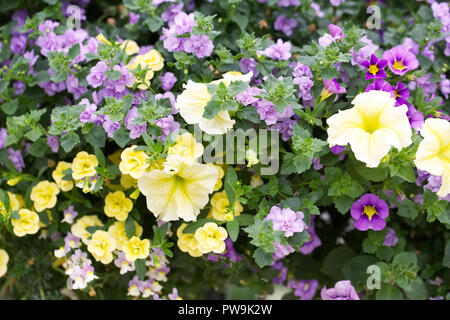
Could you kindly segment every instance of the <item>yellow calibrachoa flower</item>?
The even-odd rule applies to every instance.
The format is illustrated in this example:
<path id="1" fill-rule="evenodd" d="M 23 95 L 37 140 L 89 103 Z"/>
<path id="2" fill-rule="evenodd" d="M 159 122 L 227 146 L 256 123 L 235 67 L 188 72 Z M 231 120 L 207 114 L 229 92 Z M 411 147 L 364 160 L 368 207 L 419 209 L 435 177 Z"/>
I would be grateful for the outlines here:
<path id="1" fill-rule="evenodd" d="M 122 152 L 121 157 L 121 161 L 119 165 L 119 168 L 122 174 L 129 174 L 135 179 L 139 179 L 142 175 L 147 167 L 149 166 L 147 154 L 143 151 L 133 151 L 138 146 L 134 145 L 127 148 Z"/>
<path id="2" fill-rule="evenodd" d="M 137 180 L 132 177 L 128 174 L 122 174 L 120 180 L 120 185 L 125 189 L 129 189 L 133 187 L 137 188 Z"/>
<path id="3" fill-rule="evenodd" d="M 97 215 L 85 215 L 77 220 L 72 226 L 71 229 L 72 234 L 73 234 L 81 239 L 83 243 L 87 244 L 91 241 L 87 238 L 91 235 L 86 229 L 87 227 L 98 226 L 103 226 L 103 224 Z"/>
<path id="4" fill-rule="evenodd" d="M 254 173 L 251 178 L 250 185 L 255 188 L 265 183 L 263 181 L 262 179 L 258 174 Z"/>
<path id="5" fill-rule="evenodd" d="M 425 122 L 420 132 L 420 133 L 424 138 L 419 145 L 416 155 L 415 164 L 418 169 L 426 171 L 431 174 L 442 178 L 442 183 L 437 195 L 441 197 L 446 197 L 450 192 L 450 122 L 444 119 L 428 118 Z"/>
<path id="6" fill-rule="evenodd" d="M 118 251 L 119 250 L 123 250 L 123 246 L 125 242 L 129 240 L 129 239 L 126 234 L 125 227 L 125 222 L 122 222 L 118 221 L 114 223 L 108 228 L 108 231 L 113 238 L 115 239 Z M 135 222 L 135 234 L 139 237 L 141 236 L 143 232 L 143 228 Z"/>
<path id="7" fill-rule="evenodd" d="M 248 149 L 246 153 L 246 158 L 248 162 L 247 167 L 251 167 L 252 166 L 259 163 L 259 158 L 258 160 L 257 154 L 254 150 L 250 149 Z"/>
<path id="8" fill-rule="evenodd" d="M 233 207 L 234 213 L 226 208 L 230 205 L 230 204 L 225 191 L 220 192 L 216 192 L 212 197 L 210 201 L 212 207 L 211 208 L 208 215 L 208 218 L 212 218 L 219 221 L 232 221 L 234 217 L 239 215 L 243 211 L 243 207 L 240 202 L 236 200 Z"/>
<path id="9" fill-rule="evenodd" d="M 164 166 L 164 170 L 154 170 L 150 172 L 146 172 L 138 181 L 138 188 L 147 197 L 147 207 L 154 215 L 163 221 L 168 221 L 177 220 L 181 218 L 187 221 L 194 221 L 202 208 L 208 203 L 208 195 L 213 192 L 214 186 L 217 180 L 218 173 L 216 169 L 207 165 L 194 162 L 186 158 L 177 156 L 168 156 Z"/>
<path id="10" fill-rule="evenodd" d="M 108 45 L 109 45 L 113 44 L 101 33 L 97 35 L 96 38 L 98 41 Z"/>
<path id="11" fill-rule="evenodd" d="M 22 237 L 28 234 L 36 234 L 39 229 L 39 217 L 37 213 L 28 209 L 19 209 L 18 213 L 20 217 L 19 219 L 11 219 L 11 223 L 13 227 L 13 231 L 16 236 Z"/>
<path id="12" fill-rule="evenodd" d="M 122 249 L 125 254 L 126 259 L 131 262 L 133 262 L 137 259 L 146 259 L 149 255 L 150 245 L 150 241 L 147 239 L 140 240 L 138 236 L 134 236 L 124 243 Z"/>
<path id="13" fill-rule="evenodd" d="M 162 69 L 164 65 L 164 59 L 158 50 L 153 49 L 148 52 L 144 54 L 138 55 L 128 64 L 128 70 L 134 70 L 138 68 L 139 65 L 142 69 L 148 68 L 151 69 L 147 71 L 145 76 L 144 83 L 148 86 L 150 86 L 150 81 L 154 76 L 154 72 Z M 138 88 L 143 90 L 147 89 L 145 85 L 139 84 Z"/>
<path id="14" fill-rule="evenodd" d="M 3 249 L 0 249 L 0 277 L 1 277 L 6 274 L 7 270 L 7 265 L 9 260 L 9 256 L 7 252 Z"/>
<path id="15" fill-rule="evenodd" d="M 218 191 L 222 186 L 222 178 L 223 178 L 225 173 L 224 172 L 223 168 L 219 165 L 213 164 L 206 164 L 208 165 L 216 168 L 218 172 L 218 177 L 215 184 L 214 189 L 214 191 Z"/>
<path id="16" fill-rule="evenodd" d="M 198 243 L 198 249 L 203 253 L 213 252 L 216 253 L 223 253 L 226 247 L 224 241 L 228 236 L 227 231 L 223 227 L 219 227 L 216 223 L 208 222 L 204 226 L 197 229 L 194 236 Z"/>
<path id="17" fill-rule="evenodd" d="M 10 186 L 14 186 L 18 183 L 24 178 L 21 177 L 17 177 L 7 180 L 7 184 Z"/>
<path id="18" fill-rule="evenodd" d="M 104 211 L 107 216 L 116 218 L 119 221 L 124 221 L 128 218 L 128 214 L 131 210 L 133 206 L 132 201 L 125 196 L 124 192 L 120 191 L 110 192 L 105 198 L 105 202 Z"/>
<path id="19" fill-rule="evenodd" d="M 45 181 L 41 181 L 31 189 L 30 198 L 34 203 L 35 208 L 39 213 L 45 209 L 49 209 L 53 208 L 56 204 L 57 200 L 57 196 L 60 191 L 56 183 L 50 182 L 46 180 Z"/>
<path id="20" fill-rule="evenodd" d="M 72 164 L 68 162 L 63 161 L 59 161 L 54 171 L 52 172 L 52 176 L 54 180 L 57 184 L 60 189 L 65 192 L 72 190 L 74 186 L 74 184 L 72 180 L 63 180 L 64 175 L 63 172 L 64 171 L 70 168 L 71 168 Z"/>
<path id="21" fill-rule="evenodd" d="M 187 84 L 183 85 L 184 90 L 177 98 L 175 106 L 180 112 L 181 117 L 189 124 L 199 124 L 200 129 L 209 134 L 223 134 L 233 127 L 235 120 L 232 120 L 228 111 L 221 111 L 212 119 L 203 118 L 203 114 L 207 103 L 211 100 L 211 96 L 208 91 L 206 84 L 202 83 L 198 83 L 188 80 Z"/>
<path id="22" fill-rule="evenodd" d="M 84 179 L 86 177 L 93 177 L 96 173 L 95 167 L 97 167 L 99 163 L 95 155 L 89 154 L 84 151 L 82 151 L 77 153 L 76 157 L 74 158 L 71 166 L 73 179 L 78 180 Z"/>
<path id="23" fill-rule="evenodd" d="M 129 56 L 139 53 L 140 48 L 136 42 L 132 40 L 125 40 L 121 43 L 120 47 L 121 49 L 125 48 L 125 53 Z"/>
<path id="24" fill-rule="evenodd" d="M 9 198 L 10 208 L 10 212 L 15 211 L 17 211 L 25 206 L 25 201 L 21 195 L 16 194 L 9 192 L 7 192 Z M 6 209 L 3 203 L 3 202 L 0 201 L 0 215 L 6 215 Z"/>
<path id="25" fill-rule="evenodd" d="M 399 150 L 413 143 L 411 139 L 412 131 L 406 113 L 408 109 L 406 105 L 395 107 L 395 99 L 391 97 L 389 92 L 373 90 L 372 91 L 361 93 L 356 96 L 352 102 L 355 107 L 343 111 L 341 110 L 327 120 L 328 127 L 328 140 L 329 146 L 340 145 L 344 146 L 350 144 L 356 158 L 360 161 L 366 163 L 366 167 L 377 167 L 383 157 L 387 155 L 392 146 Z"/>
<path id="26" fill-rule="evenodd" d="M 199 257 L 203 255 L 203 253 L 202 252 L 198 250 L 198 243 L 196 239 L 195 238 L 193 233 L 182 233 L 182 232 L 187 226 L 187 224 L 183 223 L 177 230 L 177 235 L 178 239 L 177 244 L 180 250 L 184 252 L 186 252 L 193 257 Z"/>
<path id="27" fill-rule="evenodd" d="M 113 259 L 112 251 L 116 249 L 116 243 L 114 239 L 107 231 L 98 230 L 93 233 L 92 238 L 87 248 L 90 253 L 92 254 L 96 261 L 99 261 L 104 264 L 109 264 Z"/>
<path id="28" fill-rule="evenodd" d="M 193 161 L 197 160 L 198 158 L 202 156 L 204 149 L 203 145 L 201 143 L 197 143 L 193 135 L 188 132 L 186 132 L 178 136 L 176 140 L 174 145 L 168 148 L 168 155 L 178 155 L 189 159 Z"/>

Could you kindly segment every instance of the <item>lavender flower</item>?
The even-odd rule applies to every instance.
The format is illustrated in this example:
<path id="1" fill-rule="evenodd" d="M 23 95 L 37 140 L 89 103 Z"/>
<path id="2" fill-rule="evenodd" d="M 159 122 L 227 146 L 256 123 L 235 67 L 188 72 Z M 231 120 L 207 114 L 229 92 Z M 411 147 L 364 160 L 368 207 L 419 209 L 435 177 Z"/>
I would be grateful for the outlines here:
<path id="1" fill-rule="evenodd" d="M 132 107 L 128 112 L 127 116 L 125 118 L 125 125 L 130 131 L 130 137 L 131 139 L 135 139 L 139 138 L 142 134 L 146 132 L 146 125 L 145 123 L 141 125 L 134 123 L 134 121 L 139 115 L 138 108 L 136 107 Z"/>
<path id="2" fill-rule="evenodd" d="M 4 148 L 6 139 L 8 135 L 7 130 L 6 128 L 0 128 L 0 149 Z"/>
<path id="3" fill-rule="evenodd" d="M 84 110 L 80 113 L 80 117 L 79 118 L 81 123 L 87 123 L 96 121 L 97 117 L 95 113 L 97 109 L 97 106 L 89 101 L 87 98 L 85 98 L 81 100 L 79 104 L 80 106 L 85 105 L 85 106 Z"/>
<path id="4" fill-rule="evenodd" d="M 274 29 L 278 31 L 282 31 L 286 36 L 291 36 L 293 32 L 293 30 L 298 24 L 297 20 L 293 18 L 287 18 L 287 17 L 283 15 L 279 15 L 276 20 L 274 24 Z"/>
<path id="5" fill-rule="evenodd" d="M 121 123 L 119 122 L 111 121 L 109 117 L 109 116 L 106 115 L 105 120 L 103 123 L 103 127 L 109 138 L 113 138 L 113 133 L 121 127 Z"/>
<path id="6" fill-rule="evenodd" d="M 416 69 L 420 65 L 414 54 L 410 51 L 403 45 L 399 45 L 394 47 L 389 50 L 384 52 L 383 59 L 387 60 L 389 64 L 389 68 L 394 74 L 399 75 L 403 75 L 409 71 Z"/>
<path id="7" fill-rule="evenodd" d="M 171 72 L 165 72 L 161 77 L 161 87 L 162 87 L 164 91 L 168 91 L 172 89 L 177 80 L 177 79 L 173 73 Z"/>
<path id="8" fill-rule="evenodd" d="M 399 239 L 398 238 L 394 230 L 390 228 L 387 228 L 387 233 L 382 246 L 393 247 L 397 244 Z"/>
<path id="9" fill-rule="evenodd" d="M 87 83 L 94 88 L 95 88 L 99 87 L 107 78 L 108 77 L 103 73 L 109 69 L 105 62 L 103 61 L 99 61 L 95 66 L 91 68 L 89 75 L 86 78 Z"/>
<path id="10" fill-rule="evenodd" d="M 242 58 L 240 62 L 240 68 L 242 72 L 246 74 L 250 72 L 251 71 L 253 75 L 252 78 L 256 78 L 258 76 L 259 72 L 256 68 L 258 66 L 258 62 L 253 58 Z"/>
<path id="11" fill-rule="evenodd" d="M 25 166 L 21 151 L 19 150 L 15 150 L 11 148 L 7 148 L 8 156 L 8 158 L 12 163 L 16 169 L 17 171 L 22 172 L 25 167 Z"/>
<path id="12" fill-rule="evenodd" d="M 366 78 L 366 80 L 374 79 L 375 78 L 386 78 L 386 74 L 384 70 L 384 69 L 387 65 L 387 60 L 382 59 L 378 59 L 374 54 L 372 54 L 370 60 L 366 60 L 361 63 L 361 65 L 367 69 Z"/>
<path id="13" fill-rule="evenodd" d="M 291 44 L 288 42 L 283 42 L 283 40 L 282 39 L 278 39 L 275 45 L 270 46 L 263 51 L 259 52 L 261 54 L 265 55 L 270 58 L 274 60 L 289 60 L 291 57 Z"/>
<path id="14" fill-rule="evenodd" d="M 70 205 L 63 213 L 64 218 L 60 221 L 63 222 L 65 222 L 69 224 L 72 224 L 74 220 L 78 215 L 78 212 L 74 210 L 74 206 L 72 205 Z"/>
<path id="15" fill-rule="evenodd" d="M 360 300 L 354 288 L 349 280 L 343 280 L 336 283 L 334 288 L 327 289 L 325 285 L 321 291 L 321 296 L 322 300 Z"/>
<path id="16" fill-rule="evenodd" d="M 321 93 L 321 101 L 325 100 L 326 99 L 333 94 L 341 94 L 346 93 L 346 89 L 340 86 L 338 83 L 336 78 L 332 80 L 323 79 L 324 88 Z"/>
<path id="17" fill-rule="evenodd" d="M 318 280 L 314 279 L 312 280 L 299 280 L 301 281 L 290 280 L 288 283 L 288 288 L 290 288 L 294 289 L 294 295 L 301 298 L 301 300 L 312 300 L 316 294 L 319 284 Z"/>
<path id="18" fill-rule="evenodd" d="M 198 58 L 202 58 L 205 57 L 210 56 L 214 48 L 214 46 L 212 42 L 209 38 L 208 36 L 204 35 L 192 35 L 191 37 L 186 40 L 183 44 L 183 48 L 185 52 L 193 54 Z"/>
<path id="19" fill-rule="evenodd" d="M 52 152 L 57 153 L 59 149 L 59 145 L 58 138 L 57 136 L 47 135 L 47 145 L 51 148 Z"/>
<path id="20" fill-rule="evenodd" d="M 351 206 L 351 215 L 354 220 L 355 218 L 355 228 L 361 231 L 365 231 L 371 229 L 377 231 L 384 229 L 386 225 L 385 219 L 389 216 L 389 208 L 386 202 L 374 194 L 365 194 Z"/>
<path id="21" fill-rule="evenodd" d="M 174 132 L 180 129 L 180 124 L 174 120 L 173 116 L 169 114 L 169 116 L 162 118 L 159 119 L 155 121 L 155 125 L 156 125 L 162 129 L 160 138 L 164 141 L 170 133 Z"/>
<path id="22" fill-rule="evenodd" d="M 295 212 L 288 208 L 281 209 L 281 208 L 277 206 L 273 206 L 268 214 L 264 220 L 272 220 L 274 230 L 285 231 L 285 236 L 288 237 L 292 236 L 295 232 L 301 232 L 307 228 L 307 227 L 303 220 L 304 216 L 303 212 L 299 211 Z"/>
<path id="23" fill-rule="evenodd" d="M 310 236 L 310 240 L 304 243 L 302 247 L 300 249 L 299 247 L 299 252 L 305 255 L 310 254 L 318 247 L 322 245 L 322 243 L 320 239 L 317 235 L 315 231 L 315 226 L 314 222 L 316 217 L 315 216 L 311 216 L 311 223 L 307 230 L 307 231 Z"/>

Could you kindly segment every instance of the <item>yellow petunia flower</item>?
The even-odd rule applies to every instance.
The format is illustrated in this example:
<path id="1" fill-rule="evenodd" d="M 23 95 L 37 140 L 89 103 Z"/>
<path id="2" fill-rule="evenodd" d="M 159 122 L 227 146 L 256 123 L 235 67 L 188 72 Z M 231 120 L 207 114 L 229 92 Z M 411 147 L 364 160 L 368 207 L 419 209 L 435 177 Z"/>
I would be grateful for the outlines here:
<path id="1" fill-rule="evenodd" d="M 352 103 L 354 107 L 345 111 L 340 110 L 326 121 L 329 126 L 327 131 L 328 135 L 328 142 L 330 147 L 337 145 L 344 145 L 350 144 L 352 150 L 359 161 L 366 163 L 366 167 L 377 167 L 383 157 L 387 155 L 392 146 L 399 150 L 413 143 L 411 139 L 412 132 L 406 112 L 408 110 L 406 105 L 395 107 L 395 99 L 391 97 L 389 92 L 374 90 L 356 95 Z"/>
<path id="2" fill-rule="evenodd" d="M 93 233 L 92 238 L 87 248 L 90 253 L 92 254 L 96 261 L 99 261 L 104 264 L 109 264 L 113 259 L 112 251 L 116 249 L 116 243 L 114 239 L 107 231 L 98 230 Z"/>
<path id="3" fill-rule="evenodd" d="M 20 217 L 19 219 L 11 219 L 11 223 L 13 227 L 13 231 L 16 236 L 22 237 L 28 234 L 36 234 L 39 229 L 39 217 L 37 213 L 28 209 L 19 209 L 18 213 Z"/>
<path id="4" fill-rule="evenodd" d="M 202 156 L 204 149 L 203 145 L 201 143 L 197 143 L 195 139 L 191 133 L 185 132 L 177 137 L 174 145 L 168 148 L 168 155 L 178 155 L 189 159 L 193 161 L 197 160 L 198 158 Z"/>
<path id="5" fill-rule="evenodd" d="M 131 210 L 133 206 L 132 201 L 125 196 L 124 192 L 120 191 L 111 192 L 106 196 L 105 201 L 104 211 L 107 216 L 116 218 L 119 221 L 124 221 L 128 218 L 128 214 Z"/>
<path id="6" fill-rule="evenodd" d="M 214 186 L 217 180 L 218 173 L 216 169 L 207 165 L 194 162 L 186 158 L 178 156 L 168 156 L 163 170 L 154 170 L 143 175 L 138 181 L 138 188 L 147 197 L 147 207 L 156 217 L 163 221 L 169 221 L 183 219 L 186 221 L 195 221 L 200 211 L 208 202 L 209 194 L 213 192 Z"/>
<path id="7" fill-rule="evenodd" d="M 3 249 L 0 249 L 0 277 L 1 277 L 6 274 L 7 270 L 7 265 L 9 260 L 9 256 L 7 252 Z"/>
<path id="8" fill-rule="evenodd" d="M 31 189 L 30 198 L 34 203 L 35 208 L 39 213 L 45 209 L 49 209 L 53 208 L 56 204 L 57 200 L 57 196 L 60 191 L 56 183 L 50 182 L 46 180 L 40 182 Z"/>
<path id="9" fill-rule="evenodd" d="M 138 236 L 134 236 L 124 243 L 122 249 L 125 254 L 126 259 L 131 262 L 133 262 L 137 259 L 146 259 L 149 255 L 150 245 L 150 241 L 147 239 L 140 240 Z"/>
<path id="10" fill-rule="evenodd" d="M 93 177 L 96 173 L 95 167 L 97 167 L 99 163 L 95 155 L 89 154 L 84 151 L 80 151 L 82 152 L 77 153 L 76 157 L 74 158 L 71 166 L 72 170 L 72 176 L 74 180 L 80 180 L 86 177 Z"/>
<path id="11" fill-rule="evenodd" d="M 179 248 L 182 252 L 186 252 L 193 257 L 199 257 L 203 255 L 203 253 L 202 252 L 198 250 L 198 243 L 196 239 L 195 238 L 193 233 L 182 233 L 182 231 L 186 228 L 187 224 L 183 223 L 177 230 L 177 235 L 178 239 L 177 244 Z"/>
<path id="12" fill-rule="evenodd" d="M 122 152 L 121 157 L 121 161 L 119 165 L 119 168 L 122 174 L 130 174 L 134 179 L 138 179 L 141 177 L 145 170 L 149 165 L 148 161 L 147 163 L 148 158 L 147 154 L 143 151 L 133 151 L 138 146 L 134 145 L 127 148 Z"/>
<path id="13" fill-rule="evenodd" d="M 126 234 L 125 227 L 125 222 L 122 222 L 118 221 L 114 223 L 108 228 L 108 231 L 113 238 L 115 239 L 118 251 L 119 250 L 123 250 L 123 246 L 125 242 L 129 240 L 129 239 Z M 136 236 L 140 237 L 141 236 L 143 232 L 143 228 L 135 221 L 135 232 Z"/>
<path id="14" fill-rule="evenodd" d="M 416 155 L 415 164 L 418 169 L 425 171 L 431 174 L 442 178 L 442 183 L 437 195 L 441 197 L 446 197 L 450 192 L 450 122 L 444 119 L 428 118 L 425 122 L 420 132 L 420 133 L 424 138 L 419 145 Z"/>
<path id="15" fill-rule="evenodd" d="M 228 236 L 227 231 L 223 227 L 219 227 L 216 223 L 208 222 L 203 226 L 197 229 L 194 236 L 198 243 L 198 249 L 203 253 L 213 252 L 218 254 L 224 252 L 226 247 L 224 241 Z"/>
<path id="16" fill-rule="evenodd" d="M 52 176 L 54 180 L 57 184 L 60 189 L 65 192 L 72 190 L 74 186 L 74 184 L 72 180 L 63 180 L 64 175 L 63 172 L 64 171 L 70 168 L 72 164 L 68 162 L 60 161 L 57 165 L 54 171 L 52 172 Z"/>
<path id="17" fill-rule="evenodd" d="M 221 192 L 216 192 L 212 197 L 210 201 L 212 207 L 211 208 L 208 215 L 208 218 L 212 218 L 219 221 L 232 221 L 234 217 L 239 215 L 243 211 L 243 207 L 237 199 L 234 204 L 234 212 L 228 210 L 227 208 L 230 204 L 225 191 Z"/>
<path id="18" fill-rule="evenodd" d="M 99 226 L 103 226 L 103 224 L 97 215 L 87 215 L 80 218 L 72 225 L 71 230 L 72 234 L 73 234 L 82 240 L 83 243 L 87 244 L 91 241 L 87 238 L 91 235 L 86 229 L 88 227 Z"/>

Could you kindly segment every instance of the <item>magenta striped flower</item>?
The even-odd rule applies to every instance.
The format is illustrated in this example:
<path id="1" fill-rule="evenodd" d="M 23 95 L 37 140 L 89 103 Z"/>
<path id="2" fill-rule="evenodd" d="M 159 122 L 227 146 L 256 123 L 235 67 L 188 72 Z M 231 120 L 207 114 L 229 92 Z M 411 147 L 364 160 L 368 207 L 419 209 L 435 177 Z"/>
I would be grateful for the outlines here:
<path id="1" fill-rule="evenodd" d="M 414 54 L 403 45 L 399 45 L 394 47 L 389 50 L 384 52 L 383 59 L 387 60 L 389 64 L 389 68 L 394 74 L 399 75 L 403 75 L 409 71 L 416 69 L 420 65 Z"/>
<path id="2" fill-rule="evenodd" d="M 382 78 L 382 79 L 386 78 L 386 74 L 384 70 L 388 63 L 387 60 L 383 59 L 378 59 L 378 57 L 373 54 L 372 54 L 369 60 L 365 60 L 360 64 L 367 69 L 366 78 L 366 80 L 368 80 L 376 78 Z"/>
<path id="3" fill-rule="evenodd" d="M 361 231 L 365 231 L 371 229 L 377 231 L 384 229 L 386 225 L 385 219 L 389 216 L 389 208 L 386 202 L 374 194 L 364 194 L 360 199 L 355 202 L 351 208 L 351 215 L 354 220 L 355 218 L 355 228 Z"/>

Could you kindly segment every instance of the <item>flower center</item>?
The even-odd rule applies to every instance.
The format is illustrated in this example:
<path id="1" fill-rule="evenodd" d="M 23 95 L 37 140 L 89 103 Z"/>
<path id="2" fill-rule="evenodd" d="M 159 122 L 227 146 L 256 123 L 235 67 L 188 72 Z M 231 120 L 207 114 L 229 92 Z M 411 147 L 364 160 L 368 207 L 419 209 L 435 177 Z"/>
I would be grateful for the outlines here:
<path id="1" fill-rule="evenodd" d="M 368 70 L 370 71 L 368 72 L 374 75 L 376 75 L 378 73 L 379 69 L 376 65 L 370 65 Z"/>
<path id="2" fill-rule="evenodd" d="M 402 61 L 398 61 L 396 59 L 393 65 L 393 68 L 396 70 L 402 70 L 406 68 L 407 67 L 403 65 Z"/>
<path id="3" fill-rule="evenodd" d="M 377 212 L 375 208 L 373 207 L 375 206 L 364 206 L 363 214 L 367 215 L 368 219 L 369 217 L 369 221 L 371 220 L 373 215 L 377 214 Z"/>

